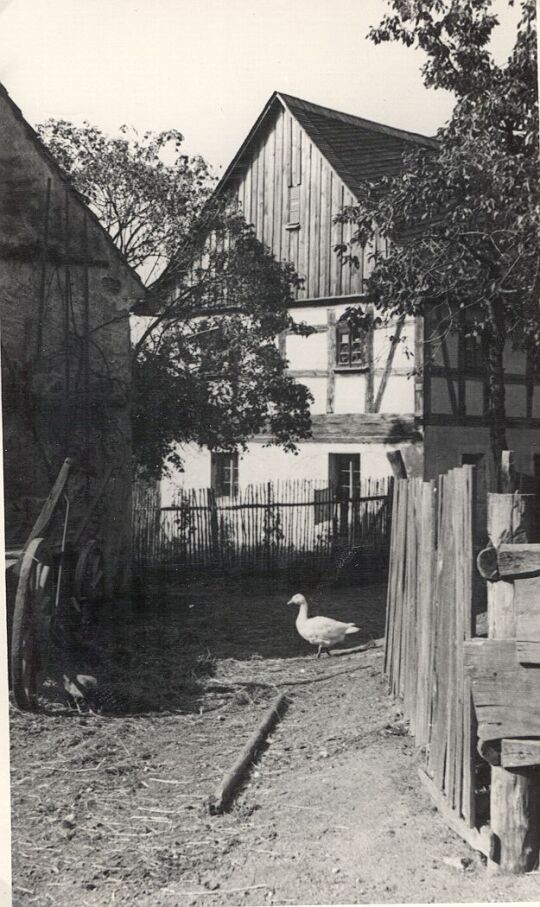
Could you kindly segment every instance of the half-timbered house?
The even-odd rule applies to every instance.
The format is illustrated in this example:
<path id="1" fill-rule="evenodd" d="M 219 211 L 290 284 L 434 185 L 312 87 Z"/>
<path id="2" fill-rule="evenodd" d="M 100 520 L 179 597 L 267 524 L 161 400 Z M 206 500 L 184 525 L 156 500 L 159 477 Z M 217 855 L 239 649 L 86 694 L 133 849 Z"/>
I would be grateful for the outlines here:
<path id="1" fill-rule="evenodd" d="M 436 149 L 436 140 L 328 109 L 282 93 L 274 93 L 221 179 L 217 193 L 234 192 L 258 238 L 272 250 L 277 259 L 291 262 L 302 279 L 291 315 L 310 324 L 315 332 L 307 338 L 292 334 L 277 339 L 291 373 L 312 392 L 312 438 L 300 445 L 297 457 L 267 445 L 269 439 L 261 434 L 252 440 L 246 452 L 237 454 L 202 451 L 194 446 L 184 448 L 185 473 L 166 483 L 170 493 L 180 481 L 187 486 L 213 486 L 218 494 L 231 496 L 238 487 L 257 482 L 296 477 L 328 480 L 354 492 L 362 476 L 380 476 L 391 471 L 386 453 L 399 448 L 410 473 L 430 478 L 452 466 L 474 462 L 488 469 L 489 433 L 486 420 L 484 373 L 476 339 L 450 335 L 441 342 L 432 342 L 438 325 L 410 318 L 364 333 L 352 330 L 342 318 L 348 307 L 363 303 L 365 282 L 373 266 L 373 252 L 384 252 L 384 241 L 376 238 L 374 245 L 358 250 L 358 268 L 342 266 L 334 249 L 351 237 L 351 226 L 334 223 L 337 212 L 361 199 L 362 182 L 400 173 L 403 153 L 414 146 Z M 507 352 L 508 438 L 523 472 L 540 474 L 540 387 L 535 385 L 522 355 L 509 348 Z M 423 369 L 425 349 L 429 348 L 430 365 Z"/>

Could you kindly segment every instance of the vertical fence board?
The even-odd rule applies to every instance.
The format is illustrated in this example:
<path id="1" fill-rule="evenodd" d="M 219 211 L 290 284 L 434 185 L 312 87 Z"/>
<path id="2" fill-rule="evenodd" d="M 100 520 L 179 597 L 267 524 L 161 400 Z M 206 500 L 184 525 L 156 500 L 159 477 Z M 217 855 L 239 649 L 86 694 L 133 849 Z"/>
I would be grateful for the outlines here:
<path id="1" fill-rule="evenodd" d="M 384 668 L 391 694 L 402 698 L 404 711 L 418 745 L 425 748 L 427 771 L 451 810 L 471 828 L 475 825 L 475 731 L 469 684 L 465 675 L 463 644 L 473 633 L 472 587 L 473 577 L 473 466 L 453 469 L 436 483 L 402 478 L 395 483 L 391 527 Z"/>

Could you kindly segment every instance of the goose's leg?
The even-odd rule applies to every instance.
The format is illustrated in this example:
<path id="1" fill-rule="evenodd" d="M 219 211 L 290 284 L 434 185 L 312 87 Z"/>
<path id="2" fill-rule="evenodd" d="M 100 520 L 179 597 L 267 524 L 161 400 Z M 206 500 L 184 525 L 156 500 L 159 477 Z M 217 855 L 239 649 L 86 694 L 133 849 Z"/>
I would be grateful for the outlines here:
<path id="1" fill-rule="evenodd" d="M 327 646 L 324 650 L 328 656 L 331 656 L 331 652 L 329 648 Z"/>
<path id="2" fill-rule="evenodd" d="M 322 648 L 322 644 L 320 645 L 319 645 L 317 653 L 317 658 L 320 658 Z"/>

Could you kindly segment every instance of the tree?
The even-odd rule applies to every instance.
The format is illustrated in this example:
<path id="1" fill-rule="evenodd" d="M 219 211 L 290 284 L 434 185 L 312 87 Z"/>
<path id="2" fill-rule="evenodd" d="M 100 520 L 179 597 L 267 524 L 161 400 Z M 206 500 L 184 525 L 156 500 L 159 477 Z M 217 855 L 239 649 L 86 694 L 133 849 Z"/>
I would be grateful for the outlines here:
<path id="1" fill-rule="evenodd" d="M 185 235 L 200 212 L 215 182 L 208 166 L 200 156 L 190 157 L 182 152 L 183 135 L 177 130 L 144 133 L 141 138 L 136 131 L 126 126 L 121 127 L 119 136 L 111 137 L 86 121 L 80 127 L 66 120 L 51 119 L 37 127 L 40 137 L 77 188 L 86 199 L 129 263 L 150 283 L 176 255 Z"/>
<path id="2" fill-rule="evenodd" d="M 151 282 L 147 299 L 138 312 L 137 334 L 133 347 L 133 417 L 135 458 L 144 476 L 157 477 L 171 465 L 181 468 L 182 460 L 178 445 L 192 441 L 211 448 L 230 450 L 244 446 L 249 438 L 263 429 L 284 450 L 295 451 L 295 442 L 310 434 L 309 391 L 286 375 L 286 363 L 279 354 L 274 338 L 285 330 L 309 335 L 311 328 L 294 323 L 288 312 L 298 280 L 293 268 L 276 261 L 271 252 L 258 241 L 233 200 L 211 194 L 215 183 L 203 159 L 186 157 L 181 150 L 182 136 L 176 129 L 141 137 L 124 127 L 119 138 L 111 138 L 86 122 L 81 128 L 66 121 L 49 121 L 39 128 L 40 135 L 79 191 L 85 196 L 129 263 Z"/>
<path id="3" fill-rule="evenodd" d="M 490 36 L 497 23 L 490 0 L 387 0 L 391 11 L 368 36 L 376 43 L 396 40 L 422 49 L 428 58 L 422 70 L 425 86 L 453 91 L 457 100 L 449 123 L 438 132 L 438 151 L 418 150 L 405 155 L 401 176 L 366 186 L 362 203 L 344 210 L 339 218 L 355 225 L 352 246 L 337 249 L 344 260 L 355 263 L 354 246 L 369 241 L 376 231 L 392 240 L 389 255 L 377 258 L 366 289 L 381 318 L 434 311 L 444 331 L 465 331 L 482 337 L 488 378 L 488 414 L 492 452 L 497 470 L 501 452 L 506 446 L 503 348 L 507 340 L 536 358 L 540 345 L 539 289 L 540 261 L 538 242 L 540 222 L 536 24 L 534 0 L 521 0 L 521 17 L 513 50 L 505 66 L 496 65 L 489 49 Z M 357 310 L 350 317 L 363 317 Z"/>

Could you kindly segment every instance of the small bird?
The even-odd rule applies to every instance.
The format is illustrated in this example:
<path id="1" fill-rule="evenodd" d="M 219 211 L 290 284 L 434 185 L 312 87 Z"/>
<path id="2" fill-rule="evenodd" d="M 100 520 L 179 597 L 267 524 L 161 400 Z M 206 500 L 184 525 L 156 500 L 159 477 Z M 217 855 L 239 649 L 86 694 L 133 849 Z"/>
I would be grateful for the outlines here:
<path id="1" fill-rule="evenodd" d="M 301 594 L 295 594 L 287 604 L 299 606 L 299 612 L 296 621 L 296 627 L 300 636 L 313 645 L 318 646 L 317 659 L 321 656 L 321 651 L 325 651 L 330 656 L 330 647 L 342 642 L 347 635 L 354 634 L 361 630 L 353 623 L 347 623 L 320 616 L 308 618 L 308 604 L 306 598 Z"/>

